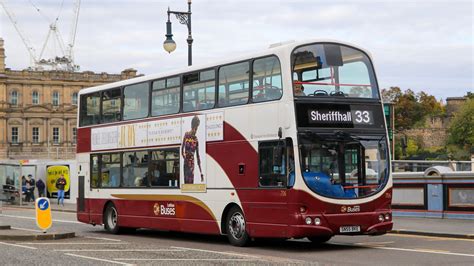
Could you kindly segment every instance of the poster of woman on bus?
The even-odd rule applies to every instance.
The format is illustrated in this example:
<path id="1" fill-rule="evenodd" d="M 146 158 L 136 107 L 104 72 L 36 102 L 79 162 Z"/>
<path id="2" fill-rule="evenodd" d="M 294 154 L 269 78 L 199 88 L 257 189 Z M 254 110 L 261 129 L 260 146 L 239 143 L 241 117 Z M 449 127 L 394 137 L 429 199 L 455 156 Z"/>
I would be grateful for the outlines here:
<path id="1" fill-rule="evenodd" d="M 206 134 L 205 115 L 196 115 L 182 118 L 182 141 L 180 149 L 180 168 L 181 190 L 189 192 L 206 192 Z"/>

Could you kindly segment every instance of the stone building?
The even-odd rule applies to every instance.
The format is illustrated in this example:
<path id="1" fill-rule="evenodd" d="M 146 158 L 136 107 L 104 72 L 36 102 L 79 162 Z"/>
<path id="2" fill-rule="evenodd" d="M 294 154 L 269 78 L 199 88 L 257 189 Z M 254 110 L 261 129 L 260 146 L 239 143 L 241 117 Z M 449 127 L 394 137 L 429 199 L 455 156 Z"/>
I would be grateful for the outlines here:
<path id="1" fill-rule="evenodd" d="M 5 56 L 4 41 L 0 37 L 0 160 L 55 159 L 70 159 L 75 157 L 78 91 L 84 88 L 131 78 L 136 76 L 137 70 L 127 69 L 118 74 L 96 73 L 88 71 L 83 72 L 12 70 L 5 66 Z"/>

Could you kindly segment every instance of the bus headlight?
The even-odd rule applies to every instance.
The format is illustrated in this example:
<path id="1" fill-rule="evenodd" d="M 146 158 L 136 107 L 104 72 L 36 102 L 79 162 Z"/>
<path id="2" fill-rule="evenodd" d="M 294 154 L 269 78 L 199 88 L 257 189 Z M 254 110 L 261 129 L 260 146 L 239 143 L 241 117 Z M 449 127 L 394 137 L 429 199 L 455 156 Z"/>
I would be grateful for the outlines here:
<path id="1" fill-rule="evenodd" d="M 315 226 L 316 225 L 320 225 L 321 223 L 321 222 L 320 218 L 315 218 L 314 221 Z"/>
<path id="2" fill-rule="evenodd" d="M 306 217 L 305 222 L 307 225 L 311 225 L 312 221 L 311 217 Z"/>
<path id="3" fill-rule="evenodd" d="M 384 220 L 384 215 L 382 214 L 381 213 L 378 217 L 379 222 L 383 222 Z"/>
<path id="4" fill-rule="evenodd" d="M 391 214 L 387 213 L 385 215 L 385 220 L 388 221 L 390 220 L 390 215 Z"/>

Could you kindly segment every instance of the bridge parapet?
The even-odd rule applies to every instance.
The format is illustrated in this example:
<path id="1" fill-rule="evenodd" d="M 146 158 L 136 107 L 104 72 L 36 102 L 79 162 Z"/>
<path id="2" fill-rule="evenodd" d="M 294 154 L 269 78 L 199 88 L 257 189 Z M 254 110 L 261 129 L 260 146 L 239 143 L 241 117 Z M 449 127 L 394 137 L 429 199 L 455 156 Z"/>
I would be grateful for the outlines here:
<path id="1" fill-rule="evenodd" d="M 474 172 L 456 172 L 445 169 L 426 169 L 426 172 L 413 172 L 393 173 L 393 198 L 392 207 L 395 215 L 402 216 L 425 217 L 451 218 L 468 219 L 474 219 Z"/>

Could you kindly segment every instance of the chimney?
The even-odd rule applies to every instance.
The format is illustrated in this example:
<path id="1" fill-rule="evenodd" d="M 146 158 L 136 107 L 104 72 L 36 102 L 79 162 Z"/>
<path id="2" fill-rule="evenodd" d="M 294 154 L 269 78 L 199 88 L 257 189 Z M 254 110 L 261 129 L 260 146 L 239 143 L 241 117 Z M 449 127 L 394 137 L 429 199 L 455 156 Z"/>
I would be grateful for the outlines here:
<path id="1" fill-rule="evenodd" d="M 0 73 L 4 73 L 5 71 L 5 61 L 6 55 L 5 57 L 4 41 L 1 37 L 0 40 Z"/>

